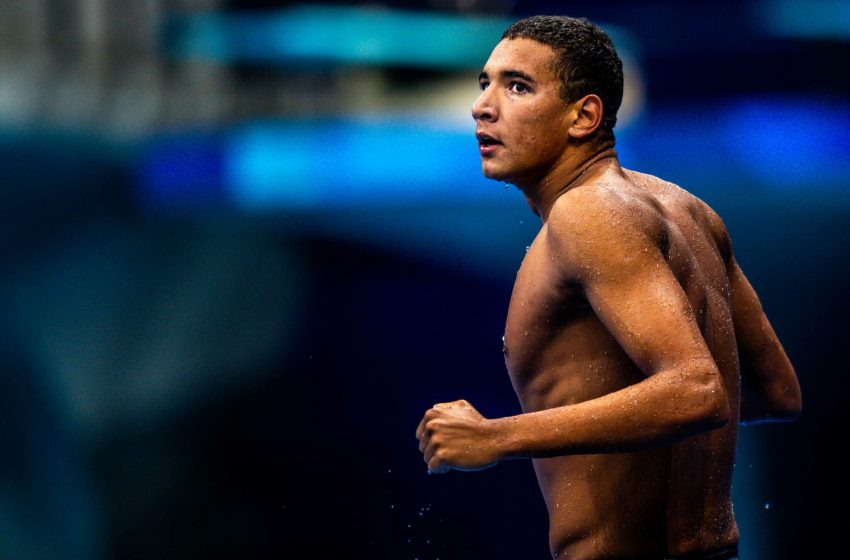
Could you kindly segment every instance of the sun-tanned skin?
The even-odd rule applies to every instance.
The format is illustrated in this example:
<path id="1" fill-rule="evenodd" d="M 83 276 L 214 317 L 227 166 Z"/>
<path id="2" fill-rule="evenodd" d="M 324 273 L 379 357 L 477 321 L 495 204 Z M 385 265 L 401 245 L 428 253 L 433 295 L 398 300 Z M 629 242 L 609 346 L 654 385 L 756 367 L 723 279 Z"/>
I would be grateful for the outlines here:
<path id="1" fill-rule="evenodd" d="M 705 203 L 673 184 L 619 167 L 612 136 L 599 132 L 603 103 L 593 94 L 567 104 L 558 94 L 559 80 L 552 70 L 553 49 L 529 39 L 519 38 L 500 41 L 481 73 L 482 93 L 473 107 L 485 176 L 515 183 L 544 223 L 519 268 L 506 323 L 504 342 L 505 364 L 524 413 L 509 418 L 485 419 L 466 400 L 438 404 L 426 412 L 415 433 L 430 471 L 479 470 L 510 458 L 531 458 L 550 516 L 550 546 L 553 557 L 570 559 L 657 558 L 714 551 L 738 544 L 738 531 L 731 505 L 731 484 L 738 423 L 794 419 L 801 409 L 800 388 L 792 367 L 736 260 L 723 222 Z"/>

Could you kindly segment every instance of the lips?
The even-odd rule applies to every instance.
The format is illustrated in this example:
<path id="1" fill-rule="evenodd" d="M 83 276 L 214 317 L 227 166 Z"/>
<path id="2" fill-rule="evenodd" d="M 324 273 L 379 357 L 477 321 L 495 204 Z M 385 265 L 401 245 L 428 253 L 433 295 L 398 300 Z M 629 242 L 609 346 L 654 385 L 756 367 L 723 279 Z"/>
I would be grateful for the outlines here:
<path id="1" fill-rule="evenodd" d="M 488 134 L 479 132 L 475 134 L 479 144 L 479 150 L 481 155 L 492 155 L 499 146 L 503 145 L 501 141 L 494 137 Z"/>

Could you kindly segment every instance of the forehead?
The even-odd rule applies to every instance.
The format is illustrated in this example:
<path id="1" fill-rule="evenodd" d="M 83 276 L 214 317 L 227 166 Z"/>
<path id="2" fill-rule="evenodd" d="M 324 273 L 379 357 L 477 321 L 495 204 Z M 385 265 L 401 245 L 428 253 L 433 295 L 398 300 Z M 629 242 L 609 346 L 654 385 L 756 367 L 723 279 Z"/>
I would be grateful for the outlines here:
<path id="1" fill-rule="evenodd" d="M 484 67 L 484 72 L 492 76 L 506 70 L 520 70 L 530 75 L 538 81 L 554 80 L 558 79 L 553 72 L 553 64 L 556 54 L 552 48 L 534 40 L 526 38 L 517 38 L 513 39 L 504 39 L 497 44 Z"/>

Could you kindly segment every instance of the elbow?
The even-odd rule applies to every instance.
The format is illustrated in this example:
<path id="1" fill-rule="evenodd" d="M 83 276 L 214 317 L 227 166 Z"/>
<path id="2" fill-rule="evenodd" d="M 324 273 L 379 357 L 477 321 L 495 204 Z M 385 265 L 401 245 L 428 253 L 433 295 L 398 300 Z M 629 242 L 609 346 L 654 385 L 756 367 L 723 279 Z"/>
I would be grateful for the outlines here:
<path id="1" fill-rule="evenodd" d="M 774 383 L 770 388 L 768 413 L 771 420 L 788 422 L 796 420 L 800 415 L 802 411 L 802 400 L 800 387 L 793 370 L 782 383 Z"/>
<path id="2" fill-rule="evenodd" d="M 725 385 L 719 372 L 715 370 L 704 375 L 694 385 L 695 421 L 700 431 L 708 431 L 723 427 L 731 420 L 732 413 Z"/>
<path id="3" fill-rule="evenodd" d="M 793 380 L 786 385 L 785 392 L 785 406 L 783 412 L 785 420 L 790 421 L 796 420 L 802 412 L 802 400 L 801 389 L 795 373 L 793 376 Z"/>
<path id="4" fill-rule="evenodd" d="M 791 422 L 797 419 L 800 415 L 802 411 L 802 400 L 798 391 L 796 395 L 789 395 L 779 401 L 775 407 L 772 416 L 775 420 Z"/>
<path id="5" fill-rule="evenodd" d="M 794 402 L 789 408 L 787 412 L 787 420 L 795 420 L 801 415 L 802 411 L 802 400 L 799 394 Z"/>

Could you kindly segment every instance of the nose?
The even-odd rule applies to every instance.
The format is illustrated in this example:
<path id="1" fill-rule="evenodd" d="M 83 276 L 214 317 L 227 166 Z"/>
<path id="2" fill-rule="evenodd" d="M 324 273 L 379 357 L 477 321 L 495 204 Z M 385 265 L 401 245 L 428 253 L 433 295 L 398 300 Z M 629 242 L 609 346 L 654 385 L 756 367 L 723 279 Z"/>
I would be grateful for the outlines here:
<path id="1" fill-rule="evenodd" d="M 472 106 L 471 112 L 474 120 L 479 121 L 491 122 L 496 120 L 498 113 L 495 104 L 494 97 L 490 92 L 492 88 L 488 88 L 483 90 Z"/>

